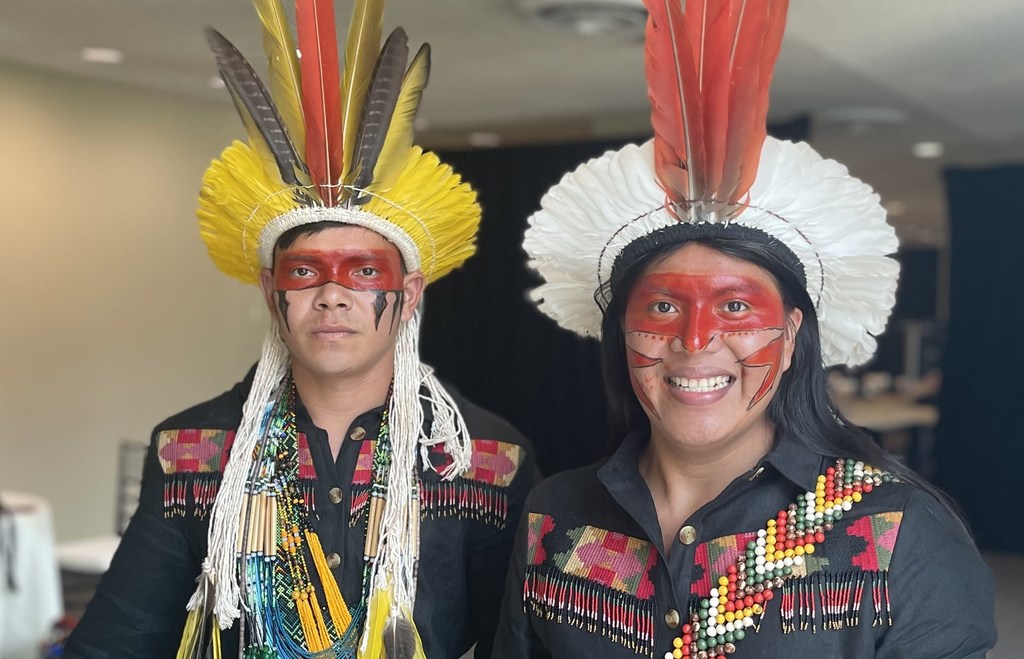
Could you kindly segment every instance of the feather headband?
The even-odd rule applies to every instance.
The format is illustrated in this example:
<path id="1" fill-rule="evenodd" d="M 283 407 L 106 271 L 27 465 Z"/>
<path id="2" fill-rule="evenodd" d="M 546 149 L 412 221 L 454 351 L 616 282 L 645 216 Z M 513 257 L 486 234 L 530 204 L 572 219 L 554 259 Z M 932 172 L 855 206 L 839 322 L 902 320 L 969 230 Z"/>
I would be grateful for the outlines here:
<path id="1" fill-rule="evenodd" d="M 524 242 L 530 265 L 546 282 L 530 293 L 540 309 L 563 327 L 585 336 L 601 336 L 602 309 L 595 299 L 609 281 L 624 249 L 667 227 L 712 225 L 748 227 L 782 243 L 800 262 L 807 291 L 816 308 L 821 329 L 823 363 L 856 366 L 869 360 L 894 304 L 898 265 L 889 255 L 897 249 L 897 240 L 876 194 L 841 165 L 817 154 L 810 146 L 766 138 L 768 88 L 781 41 L 788 3 L 784 0 L 686 0 L 685 14 L 679 0 L 645 0 L 649 14 L 646 38 L 646 66 L 655 137 L 641 146 L 632 145 L 589 161 L 567 175 L 542 198 L 541 209 L 530 218 Z"/>

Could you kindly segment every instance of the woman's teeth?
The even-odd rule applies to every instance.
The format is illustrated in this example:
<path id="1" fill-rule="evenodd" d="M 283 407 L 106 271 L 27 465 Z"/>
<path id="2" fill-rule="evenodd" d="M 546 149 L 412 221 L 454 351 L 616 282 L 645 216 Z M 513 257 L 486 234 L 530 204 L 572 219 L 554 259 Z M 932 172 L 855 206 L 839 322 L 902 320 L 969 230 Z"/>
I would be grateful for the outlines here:
<path id="1" fill-rule="evenodd" d="M 671 377 L 667 379 L 670 385 L 684 391 L 701 393 L 713 391 L 724 388 L 732 382 L 733 378 L 727 375 L 707 378 L 679 378 Z"/>

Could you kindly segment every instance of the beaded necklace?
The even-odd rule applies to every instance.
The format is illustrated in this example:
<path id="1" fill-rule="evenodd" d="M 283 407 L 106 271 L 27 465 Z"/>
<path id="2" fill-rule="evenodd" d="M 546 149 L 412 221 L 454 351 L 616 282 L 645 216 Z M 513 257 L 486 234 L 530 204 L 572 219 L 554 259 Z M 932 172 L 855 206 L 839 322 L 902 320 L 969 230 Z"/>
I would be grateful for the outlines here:
<path id="1" fill-rule="evenodd" d="M 299 486 L 299 447 L 295 411 L 296 391 L 290 374 L 284 382 L 261 445 L 257 447 L 253 470 L 247 484 L 245 502 L 240 510 L 243 533 L 238 550 L 245 577 L 246 617 L 249 625 L 244 659 L 276 659 L 326 656 L 350 659 L 355 657 L 360 634 L 366 617 L 370 578 L 375 558 L 381 515 L 368 515 L 360 602 L 352 609 L 348 606 L 327 563 L 318 537 L 310 521 L 310 512 Z M 389 390 L 374 451 L 371 510 L 382 511 L 387 495 L 387 479 L 391 451 L 388 410 L 391 394 Z M 310 560 L 318 576 L 322 593 L 318 591 L 311 576 Z"/>
<path id="2" fill-rule="evenodd" d="M 804 557 L 814 553 L 816 545 L 822 543 L 837 521 L 876 486 L 893 479 L 889 474 L 858 461 L 840 459 L 818 477 L 815 490 L 803 493 L 757 531 L 757 539 L 748 543 L 746 549 L 718 580 L 708 595 L 692 605 L 688 622 L 681 626 L 680 635 L 673 639 L 673 649 L 665 654 L 665 659 L 695 658 L 706 659 L 732 654 L 751 629 L 756 632 L 763 616 L 765 603 L 773 599 L 776 591 L 795 576 L 793 567 L 800 568 L 804 563 Z M 882 607 L 879 593 L 888 591 L 876 587 L 874 597 L 877 625 Z M 853 588 L 863 588 L 864 580 L 850 581 Z M 784 592 L 783 597 L 811 597 L 803 592 L 796 595 Z"/>

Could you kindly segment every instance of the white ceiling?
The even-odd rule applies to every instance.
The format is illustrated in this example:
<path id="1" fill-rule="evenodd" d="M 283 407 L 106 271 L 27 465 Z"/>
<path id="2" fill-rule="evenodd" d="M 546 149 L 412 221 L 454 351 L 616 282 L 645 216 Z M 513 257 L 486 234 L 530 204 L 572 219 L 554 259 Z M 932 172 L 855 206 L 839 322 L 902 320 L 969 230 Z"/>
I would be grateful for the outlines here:
<path id="1" fill-rule="evenodd" d="M 792 0 L 788 28 L 773 87 L 771 119 L 784 120 L 806 112 L 813 118 L 812 141 L 821 152 L 840 161 L 877 188 L 885 201 L 902 203 L 905 212 L 892 220 L 906 243 L 939 244 L 945 239 L 941 168 L 1024 162 L 1024 13 L 1019 0 L 952 1 L 948 0 Z M 421 113 L 425 120 L 424 141 L 449 144 L 472 131 L 494 131 L 513 141 L 645 134 L 648 116 L 641 41 L 633 37 L 581 37 L 543 29 L 523 18 L 510 0 L 387 0 L 386 29 L 402 24 L 413 40 L 431 42 L 434 68 Z M 260 38 L 255 12 L 246 0 L 4 0 L 0 2 L 0 60 L 74 75 L 119 82 L 229 106 L 227 94 L 208 85 L 216 70 L 201 31 L 209 25 L 223 32 L 262 70 Z M 113 46 L 126 54 L 119 65 L 88 64 L 78 58 L 81 48 Z M 911 145 L 924 139 L 944 142 L 946 155 L 934 161 L 912 157 Z M 341 35 L 347 23 L 352 0 L 336 1 Z M 857 121 L 867 111 L 883 121 Z"/>

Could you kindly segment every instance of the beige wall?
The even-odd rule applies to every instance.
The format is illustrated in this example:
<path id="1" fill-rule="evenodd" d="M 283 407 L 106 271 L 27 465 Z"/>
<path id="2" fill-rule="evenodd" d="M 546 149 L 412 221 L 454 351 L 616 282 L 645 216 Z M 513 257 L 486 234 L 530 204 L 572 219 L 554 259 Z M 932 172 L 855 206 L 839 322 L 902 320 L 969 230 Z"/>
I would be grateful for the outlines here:
<path id="1" fill-rule="evenodd" d="M 221 275 L 209 260 L 197 231 L 194 211 L 202 170 L 241 131 L 232 108 L 166 97 L 136 89 L 0 66 L 0 331 L 0 488 L 43 494 L 53 503 L 58 539 L 65 540 L 113 531 L 117 442 L 123 438 L 146 439 L 155 422 L 229 388 L 256 358 L 266 321 L 256 290 Z"/>

